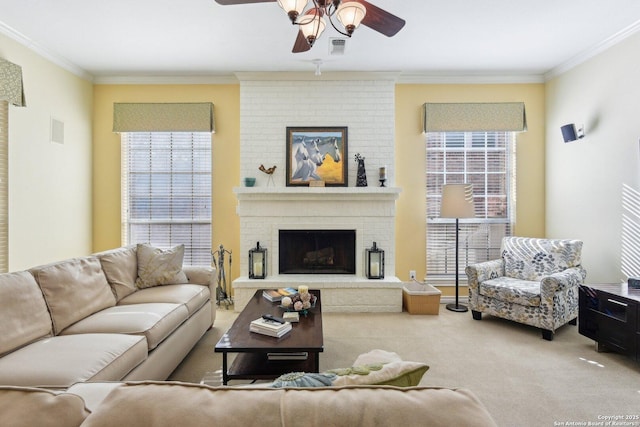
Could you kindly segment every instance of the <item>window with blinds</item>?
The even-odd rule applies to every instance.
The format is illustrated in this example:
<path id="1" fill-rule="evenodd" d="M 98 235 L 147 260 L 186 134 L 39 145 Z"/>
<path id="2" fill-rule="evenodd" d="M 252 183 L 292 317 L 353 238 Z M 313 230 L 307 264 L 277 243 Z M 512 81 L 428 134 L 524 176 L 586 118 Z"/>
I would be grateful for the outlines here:
<path id="1" fill-rule="evenodd" d="M 0 100 L 0 272 L 8 272 L 8 102 L 5 100 Z"/>
<path id="2" fill-rule="evenodd" d="M 427 259 L 427 276 L 431 281 L 453 282 L 455 275 L 455 219 L 440 218 L 442 186 L 446 184 L 471 183 L 473 187 L 475 218 L 459 220 L 460 232 L 459 236 L 460 278 L 465 278 L 464 269 L 467 265 L 492 259 L 498 258 L 502 237 L 510 235 L 514 219 L 515 205 L 515 132 L 428 132 L 426 136 L 426 147 Z"/>
<path id="3" fill-rule="evenodd" d="M 211 132 L 129 132 L 121 134 L 122 144 L 122 196 L 123 240 L 126 244 L 147 243 L 164 249 L 180 244 L 185 244 L 184 265 L 211 265 L 211 224 L 212 220 L 211 197 Z"/>

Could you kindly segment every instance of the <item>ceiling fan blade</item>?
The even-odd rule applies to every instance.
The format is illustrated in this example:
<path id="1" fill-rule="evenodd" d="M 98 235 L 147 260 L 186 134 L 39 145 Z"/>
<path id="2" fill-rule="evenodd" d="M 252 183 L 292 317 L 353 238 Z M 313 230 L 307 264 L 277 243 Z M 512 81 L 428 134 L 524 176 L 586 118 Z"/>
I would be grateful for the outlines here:
<path id="1" fill-rule="evenodd" d="M 270 2 L 274 2 L 277 0 L 215 0 L 215 2 L 221 5 L 230 5 L 249 4 L 255 3 Z"/>
<path id="2" fill-rule="evenodd" d="M 367 7 L 366 8 L 366 14 L 361 24 L 362 24 L 389 37 L 391 37 L 398 33 L 405 25 L 405 20 L 398 17 L 364 0 L 355 0 Z"/>
<path id="3" fill-rule="evenodd" d="M 300 53 L 304 52 L 309 51 L 311 47 L 309 45 L 301 30 L 299 30 L 292 51 L 292 53 Z"/>

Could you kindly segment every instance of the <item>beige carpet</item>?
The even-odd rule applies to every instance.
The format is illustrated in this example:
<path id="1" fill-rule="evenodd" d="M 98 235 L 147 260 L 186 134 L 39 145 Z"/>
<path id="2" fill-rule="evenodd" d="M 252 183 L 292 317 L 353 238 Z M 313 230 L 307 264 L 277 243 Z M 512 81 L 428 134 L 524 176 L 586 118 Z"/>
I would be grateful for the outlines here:
<path id="1" fill-rule="evenodd" d="M 320 366 L 321 370 L 350 366 L 359 354 L 378 348 L 398 353 L 404 360 L 421 361 L 431 365 L 420 385 L 469 388 L 478 396 L 500 426 L 537 426 L 584 425 L 601 421 L 608 416 L 640 416 L 640 365 L 616 353 L 596 353 L 593 341 L 579 335 L 577 326 L 567 325 L 558 330 L 553 341 L 544 341 L 537 329 L 485 315 L 482 321 L 474 321 L 469 313 L 452 313 L 440 305 L 440 315 L 411 315 L 407 313 L 323 313 L 324 345 Z M 215 325 L 201 340 L 169 379 L 199 383 L 206 372 L 221 372 L 222 356 L 213 352 L 213 346 L 237 316 L 232 310 L 218 309 Z M 634 420 L 635 424 L 616 424 L 640 426 L 640 420 Z M 442 408 L 443 411 L 455 411 L 455 408 Z"/>

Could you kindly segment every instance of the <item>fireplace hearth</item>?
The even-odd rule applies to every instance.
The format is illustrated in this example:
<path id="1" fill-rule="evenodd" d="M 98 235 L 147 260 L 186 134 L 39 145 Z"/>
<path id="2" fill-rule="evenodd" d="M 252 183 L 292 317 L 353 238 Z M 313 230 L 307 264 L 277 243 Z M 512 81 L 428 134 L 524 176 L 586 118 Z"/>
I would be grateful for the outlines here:
<path id="1" fill-rule="evenodd" d="M 279 274 L 356 274 L 356 230 L 326 230 L 279 230 Z"/>

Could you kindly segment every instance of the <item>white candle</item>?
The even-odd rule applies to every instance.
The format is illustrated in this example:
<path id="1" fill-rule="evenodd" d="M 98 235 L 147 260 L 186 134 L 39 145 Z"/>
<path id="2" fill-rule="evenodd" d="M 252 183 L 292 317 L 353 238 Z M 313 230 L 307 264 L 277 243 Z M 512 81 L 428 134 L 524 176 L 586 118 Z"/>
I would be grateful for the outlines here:
<path id="1" fill-rule="evenodd" d="M 260 262 L 254 262 L 253 269 L 255 277 L 256 276 L 262 276 L 263 272 L 262 263 Z"/>
<path id="2" fill-rule="evenodd" d="M 386 179 L 386 166 L 384 166 L 379 168 L 379 175 L 380 179 Z"/>
<path id="3" fill-rule="evenodd" d="M 379 276 L 380 269 L 380 265 L 379 262 L 373 262 L 371 265 L 371 272 L 370 270 L 371 276 Z"/>
<path id="4" fill-rule="evenodd" d="M 309 289 L 308 286 L 304 285 L 300 285 L 299 287 L 298 285 L 298 292 L 301 294 L 308 293 Z"/>

